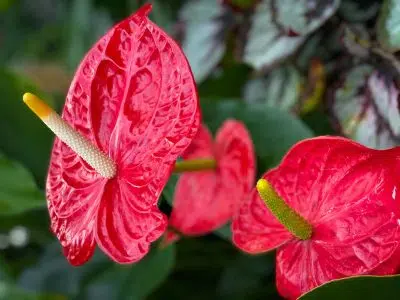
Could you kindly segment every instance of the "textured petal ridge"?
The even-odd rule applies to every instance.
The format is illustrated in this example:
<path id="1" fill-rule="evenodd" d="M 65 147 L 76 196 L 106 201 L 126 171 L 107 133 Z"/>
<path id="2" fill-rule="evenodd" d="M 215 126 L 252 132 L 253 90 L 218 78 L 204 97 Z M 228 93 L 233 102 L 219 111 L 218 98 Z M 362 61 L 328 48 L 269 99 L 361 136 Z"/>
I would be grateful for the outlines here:
<path id="1" fill-rule="evenodd" d="M 295 145 L 286 155 L 279 166 L 263 175 L 285 201 L 313 226 L 313 234 L 309 240 L 303 241 L 293 238 L 263 204 L 255 189 L 251 197 L 242 203 L 232 225 L 233 231 L 233 240 L 236 246 L 249 253 L 259 253 L 278 248 L 276 261 L 277 279 L 277 286 L 281 295 L 290 299 L 295 299 L 304 293 L 328 281 L 354 275 L 375 274 L 385 275 L 395 273 L 399 266 L 398 256 L 400 243 L 398 183 L 395 178 L 399 164 L 400 150 L 395 149 L 379 151 L 367 148 L 345 138 L 327 137 L 320 137 L 303 141 Z"/>
<path id="2" fill-rule="evenodd" d="M 157 203 L 162 190 L 166 183 L 176 160 L 190 144 L 196 133 L 200 123 L 200 115 L 197 91 L 190 67 L 180 47 L 162 30 L 147 18 L 152 5 L 145 5 L 135 13 L 112 28 L 89 50 L 77 70 L 67 95 L 62 118 L 76 130 L 113 159 L 117 166 L 117 176 L 110 180 L 104 179 L 56 137 L 51 157 L 46 190 L 53 231 L 59 239 L 70 262 L 77 265 L 82 264 L 89 259 L 97 242 L 107 255 L 119 263 L 130 263 L 140 260 L 148 251 L 151 243 L 162 235 L 167 225 L 166 217 L 158 210 Z"/>

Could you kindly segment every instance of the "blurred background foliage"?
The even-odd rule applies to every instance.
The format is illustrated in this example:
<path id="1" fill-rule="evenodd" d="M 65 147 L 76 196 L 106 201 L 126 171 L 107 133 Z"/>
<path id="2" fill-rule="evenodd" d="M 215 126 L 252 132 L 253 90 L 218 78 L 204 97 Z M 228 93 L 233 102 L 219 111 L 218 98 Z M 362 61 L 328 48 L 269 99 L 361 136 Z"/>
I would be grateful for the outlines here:
<path id="1" fill-rule="evenodd" d="M 400 58 L 400 0 L 176 0 L 172 1 L 154 0 L 151 19 L 178 40 L 187 55 L 197 81 L 205 123 L 214 131 L 226 118 L 237 118 L 247 125 L 254 140 L 258 162 L 258 176 L 277 164 L 288 149 L 297 141 L 317 135 L 334 134 L 347 136 L 373 148 L 381 149 L 398 145 L 400 140 L 399 92 Z M 21 96 L 24 91 L 35 91 L 58 110 L 62 109 L 64 98 L 75 69 L 91 45 L 115 23 L 133 13 L 144 1 L 130 0 L 0 0 L 0 88 L 2 95 L 0 102 L 0 299 L 279 299 L 274 285 L 274 253 L 257 256 L 247 256 L 231 246 L 229 225 L 201 238 L 181 240 L 175 245 L 162 249 L 156 245 L 144 260 L 132 266 L 118 266 L 111 262 L 99 251 L 89 263 L 79 268 L 70 267 L 62 255 L 58 243 L 49 231 L 49 222 L 43 190 L 53 135 L 22 105 Z M 351 291 L 365 291 L 362 287 L 375 285 L 368 280 L 347 280 L 342 289 L 339 281 L 306 296 L 315 299 L 335 299 L 335 291 L 342 290 L 341 299 L 355 299 Z M 383 290 L 399 294 L 399 281 L 395 277 L 368 290 L 368 297 L 376 296 Z M 174 175 L 165 190 L 159 205 L 166 213 L 170 212 L 175 181 Z"/>

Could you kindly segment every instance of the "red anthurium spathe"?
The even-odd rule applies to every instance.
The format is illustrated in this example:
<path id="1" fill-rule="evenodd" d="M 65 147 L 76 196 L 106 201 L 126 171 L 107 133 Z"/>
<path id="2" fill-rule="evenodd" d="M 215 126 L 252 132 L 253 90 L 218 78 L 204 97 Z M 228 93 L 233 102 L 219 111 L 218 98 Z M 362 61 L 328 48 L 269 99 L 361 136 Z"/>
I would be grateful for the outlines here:
<path id="1" fill-rule="evenodd" d="M 131 263 L 139 260 L 148 252 L 150 244 L 163 234 L 167 225 L 167 218 L 157 207 L 158 198 L 172 171 L 177 158 L 188 146 L 195 135 L 200 124 L 197 92 L 189 65 L 179 46 L 164 32 L 147 18 L 152 5 L 145 5 L 137 12 L 114 27 L 93 46 L 79 66 L 68 93 L 62 116 L 63 120 L 32 95 L 26 94 L 23 99 L 57 135 L 52 152 L 46 188 L 52 230 L 59 239 L 66 257 L 74 265 L 84 264 L 92 255 L 96 244 L 111 258 L 118 263 Z"/>
<path id="2" fill-rule="evenodd" d="M 250 191 L 253 185 L 255 173 L 255 157 L 252 140 L 244 125 L 236 120 L 227 120 L 218 131 L 214 142 L 210 132 L 204 125 L 200 128 L 196 137 L 182 157 L 189 162 L 204 159 L 215 159 L 216 165 L 215 169 L 184 173 L 180 177 L 175 188 L 174 201 L 169 226 L 180 233 L 189 236 L 206 234 L 222 226 L 230 220 L 239 203 Z M 170 233 L 165 239 L 175 240 L 176 236 Z"/>
<path id="3" fill-rule="evenodd" d="M 373 150 L 343 138 L 321 137 L 303 141 L 294 146 L 287 154 L 278 167 L 266 173 L 246 200 L 241 205 L 232 223 L 233 241 L 235 245 L 246 252 L 255 254 L 277 249 L 276 262 L 277 287 L 282 296 L 294 299 L 313 288 L 331 280 L 348 276 L 367 274 L 390 274 L 395 272 L 399 265 L 400 222 L 399 215 L 399 187 L 398 172 L 400 164 L 400 148 L 382 151 Z"/>

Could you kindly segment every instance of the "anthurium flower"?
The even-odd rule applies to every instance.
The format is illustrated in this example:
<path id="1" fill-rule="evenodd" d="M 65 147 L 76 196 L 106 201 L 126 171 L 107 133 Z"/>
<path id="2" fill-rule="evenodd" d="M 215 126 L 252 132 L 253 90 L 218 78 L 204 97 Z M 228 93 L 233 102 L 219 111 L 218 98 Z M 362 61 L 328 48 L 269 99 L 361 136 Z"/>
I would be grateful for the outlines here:
<path id="1" fill-rule="evenodd" d="M 400 240 L 399 213 L 399 187 L 398 172 L 400 148 L 382 151 L 370 149 L 344 138 L 328 137 L 321 137 L 303 141 L 294 146 L 283 159 L 279 166 L 263 175 L 250 195 L 241 205 L 232 223 L 233 239 L 234 244 L 245 252 L 255 254 L 277 249 L 276 260 L 276 272 L 277 288 L 281 295 L 290 299 L 294 299 L 313 288 L 331 280 L 348 276 L 367 274 L 390 274 L 395 272 L 399 265 L 399 244 Z"/>
<path id="2" fill-rule="evenodd" d="M 167 218 L 157 207 L 158 198 L 171 173 L 177 157 L 186 149 L 195 135 L 200 122 L 196 88 L 188 62 L 178 45 L 163 31 L 147 18 L 151 5 L 145 5 L 134 14 L 114 27 L 93 46 L 81 63 L 71 84 L 61 118 L 36 97 L 30 94 L 24 94 L 24 100 L 57 135 L 52 152 L 47 181 L 46 192 L 51 220 L 51 228 L 60 241 L 65 255 L 72 265 L 84 264 L 92 256 L 96 243 L 110 258 L 119 263 L 130 263 L 140 260 L 149 250 L 149 245 L 163 234 L 167 225 Z"/>
<path id="3" fill-rule="evenodd" d="M 253 185 L 255 173 L 255 157 L 252 140 L 244 125 L 240 122 L 235 120 L 227 120 L 217 132 L 215 142 L 206 126 L 200 127 L 196 137 L 183 156 L 184 161 L 176 164 L 175 171 L 186 170 L 192 170 L 196 172 L 187 172 L 181 175 L 176 185 L 173 206 L 169 226 L 183 235 L 194 236 L 206 234 L 222 226 L 230 220 L 239 203 L 250 191 Z M 197 170 L 205 166 L 208 162 L 214 163 L 214 169 L 204 170 Z M 177 238 L 171 231 L 165 238 L 172 241 Z"/>

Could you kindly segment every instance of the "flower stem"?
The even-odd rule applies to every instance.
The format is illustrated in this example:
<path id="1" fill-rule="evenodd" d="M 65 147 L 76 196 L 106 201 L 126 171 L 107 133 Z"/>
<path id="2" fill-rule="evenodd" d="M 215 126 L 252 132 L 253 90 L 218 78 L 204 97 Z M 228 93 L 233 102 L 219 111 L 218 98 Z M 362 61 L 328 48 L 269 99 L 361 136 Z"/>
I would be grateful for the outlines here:
<path id="1" fill-rule="evenodd" d="M 265 204 L 271 212 L 287 230 L 291 232 L 293 235 L 302 240 L 306 240 L 310 238 L 312 234 L 312 226 L 306 220 L 290 207 L 288 205 L 275 191 L 271 185 L 264 179 L 259 179 L 256 187 L 261 198 Z"/>
<path id="2" fill-rule="evenodd" d="M 211 170 L 215 169 L 217 165 L 215 160 L 213 159 L 195 159 L 191 160 L 188 160 L 176 162 L 174 170 L 174 173 L 189 172 L 194 171 Z"/>

